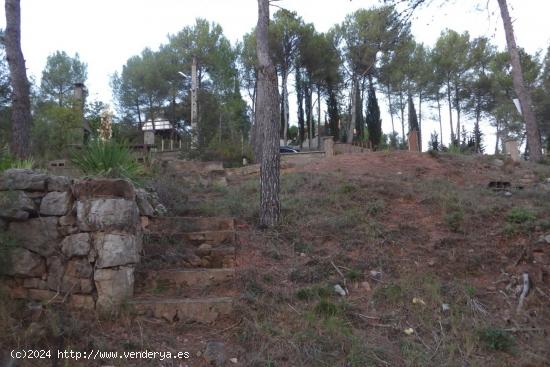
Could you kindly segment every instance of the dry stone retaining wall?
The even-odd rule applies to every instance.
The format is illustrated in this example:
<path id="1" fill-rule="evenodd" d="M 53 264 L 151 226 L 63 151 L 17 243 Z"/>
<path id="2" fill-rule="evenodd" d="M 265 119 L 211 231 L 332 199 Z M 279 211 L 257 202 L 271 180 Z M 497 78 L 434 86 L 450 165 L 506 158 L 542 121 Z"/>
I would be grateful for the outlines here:
<path id="1" fill-rule="evenodd" d="M 147 198 L 147 193 L 142 190 L 136 190 L 129 181 L 114 179 L 91 179 L 75 181 L 67 177 L 53 176 L 30 170 L 12 169 L 4 172 L 0 177 L 0 239 L 3 243 L 2 253 L 6 258 L 0 271 L 0 282 L 8 286 L 11 297 L 53 302 L 66 302 L 73 307 L 93 309 L 110 309 L 133 295 L 135 265 L 139 262 L 142 245 L 141 221 L 155 213 Z"/>

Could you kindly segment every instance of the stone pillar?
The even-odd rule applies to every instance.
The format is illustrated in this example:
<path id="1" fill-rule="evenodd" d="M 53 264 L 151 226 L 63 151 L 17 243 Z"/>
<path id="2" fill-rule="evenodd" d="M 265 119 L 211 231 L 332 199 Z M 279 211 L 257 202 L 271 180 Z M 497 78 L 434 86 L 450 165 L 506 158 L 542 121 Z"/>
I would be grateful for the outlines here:
<path id="1" fill-rule="evenodd" d="M 141 223 L 154 214 L 146 192 L 136 191 L 131 183 L 125 180 L 109 179 L 83 180 L 75 183 L 69 177 L 55 176 L 23 169 L 10 169 L 0 174 L 0 231 L 6 231 L 17 245 L 0 259 L 0 281 L 8 285 L 10 297 L 46 301 L 50 303 L 65 302 L 77 308 L 107 310 L 117 306 L 133 295 L 134 283 L 134 267 L 139 262 L 142 243 Z"/>
<path id="2" fill-rule="evenodd" d="M 333 137 L 331 136 L 329 137 L 323 137 L 323 148 L 326 157 L 330 157 L 334 156 L 334 144 Z"/>
<path id="3" fill-rule="evenodd" d="M 516 140 L 512 139 L 509 140 L 505 141 L 505 148 L 507 153 L 510 154 L 511 159 L 516 162 L 521 160 L 519 153 L 518 145 Z"/>
<path id="4" fill-rule="evenodd" d="M 417 130 L 413 130 L 409 132 L 408 137 L 408 145 L 409 151 L 411 151 L 420 152 L 421 150 L 419 145 L 418 132 Z"/>

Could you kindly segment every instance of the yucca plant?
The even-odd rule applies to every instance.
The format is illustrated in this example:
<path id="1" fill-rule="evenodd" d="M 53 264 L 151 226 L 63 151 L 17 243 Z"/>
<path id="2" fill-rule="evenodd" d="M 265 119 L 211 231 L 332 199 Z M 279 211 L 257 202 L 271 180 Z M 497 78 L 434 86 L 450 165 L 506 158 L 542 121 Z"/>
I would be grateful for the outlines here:
<path id="1" fill-rule="evenodd" d="M 20 168 L 29 169 L 33 168 L 34 164 L 34 160 L 31 158 L 25 159 L 23 160 L 15 158 L 9 151 L 8 147 L 3 147 L 5 148 L 0 149 L 0 172 L 4 171 L 11 168 Z"/>
<path id="2" fill-rule="evenodd" d="M 144 167 L 135 158 L 126 144 L 113 141 L 93 141 L 82 150 L 74 152 L 71 160 L 85 175 L 115 178 L 125 178 L 135 182 L 144 172 Z"/>

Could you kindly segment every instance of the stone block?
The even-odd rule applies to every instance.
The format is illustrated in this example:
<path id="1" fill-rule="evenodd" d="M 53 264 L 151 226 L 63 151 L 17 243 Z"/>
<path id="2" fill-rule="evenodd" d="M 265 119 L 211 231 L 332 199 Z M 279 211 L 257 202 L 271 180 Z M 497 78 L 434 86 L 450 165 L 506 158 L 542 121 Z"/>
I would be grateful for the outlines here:
<path id="1" fill-rule="evenodd" d="M 91 279 L 80 279 L 80 293 L 86 294 L 90 294 L 92 293 L 94 289 L 93 284 L 93 280 Z"/>
<path id="2" fill-rule="evenodd" d="M 8 220 L 26 220 L 29 218 L 30 214 L 36 212 L 36 208 L 35 204 L 31 198 L 29 198 L 27 194 L 21 191 L 2 191 L 0 194 L 0 218 Z"/>
<path id="3" fill-rule="evenodd" d="M 91 238 L 89 233 L 79 233 L 69 236 L 65 237 L 61 243 L 62 253 L 68 258 L 76 256 L 86 256 L 89 254 L 91 246 Z"/>
<path id="4" fill-rule="evenodd" d="M 16 190 L 39 191 L 44 191 L 46 187 L 46 183 L 47 175 L 27 169 L 7 169 L 0 177 L 0 190 Z"/>
<path id="5" fill-rule="evenodd" d="M 62 192 L 52 191 L 54 192 L 50 192 L 42 199 L 40 207 L 40 213 L 43 215 L 59 216 L 63 216 L 68 213 L 72 206 L 72 196 L 68 191 Z"/>
<path id="6" fill-rule="evenodd" d="M 69 307 L 76 309 L 93 310 L 95 309 L 95 302 L 93 297 L 89 295 L 82 295 L 72 294 L 69 298 L 68 303 Z"/>
<path id="7" fill-rule="evenodd" d="M 59 302 L 62 301 L 62 297 L 59 296 L 56 292 L 47 290 L 35 289 L 29 289 L 27 298 L 32 300 L 41 301 L 48 301 L 55 300 L 56 296 L 57 296 Z"/>
<path id="8" fill-rule="evenodd" d="M 133 296 L 134 286 L 134 267 L 121 267 L 117 269 L 96 269 L 94 276 L 94 280 L 97 291 L 97 307 L 104 310 L 108 310 L 118 306 L 127 299 Z"/>
<path id="9" fill-rule="evenodd" d="M 47 284 L 48 283 L 41 278 L 28 278 L 23 280 L 23 287 L 27 288 L 42 289 L 48 289 Z"/>
<path id="10" fill-rule="evenodd" d="M 128 181 L 121 179 L 88 179 L 76 182 L 73 186 L 73 194 L 77 200 L 88 200 L 98 198 L 123 198 L 129 200 L 135 200 L 135 191 L 133 185 Z"/>
<path id="11" fill-rule="evenodd" d="M 149 201 L 148 194 L 144 189 L 137 189 L 136 192 L 136 200 L 140 213 L 141 217 L 142 216 L 150 217 L 154 215 L 154 209 L 150 203 Z"/>
<path id="12" fill-rule="evenodd" d="M 59 192 L 69 191 L 71 187 L 72 181 L 72 179 L 68 177 L 62 176 L 49 176 L 46 180 L 46 189 L 48 192 L 52 192 L 56 191 Z"/>
<path id="13" fill-rule="evenodd" d="M 21 247 L 15 247 L 9 252 L 10 260 L 10 266 L 4 269 L 0 269 L 0 273 L 5 272 L 5 274 L 10 275 L 29 277 L 41 277 L 46 271 L 46 265 L 44 259 L 39 255 Z"/>
<path id="14" fill-rule="evenodd" d="M 73 226 L 77 224 L 77 221 L 76 216 L 70 215 L 66 215 L 68 216 L 61 216 L 59 219 L 59 225 L 62 226 Z"/>
<path id="15" fill-rule="evenodd" d="M 52 255 L 58 250 L 60 238 L 57 226 L 58 218 L 54 217 L 40 217 L 21 222 L 11 222 L 9 226 L 9 230 L 12 234 L 14 238 L 20 246 L 47 257 Z"/>
<path id="16" fill-rule="evenodd" d="M 93 271 L 93 269 L 91 265 L 86 258 L 76 258 L 68 261 L 66 266 L 65 275 L 66 276 L 77 278 L 91 279 Z"/>
<path id="17" fill-rule="evenodd" d="M 62 258 L 59 256 L 52 256 L 47 259 L 47 267 L 48 271 L 47 282 L 48 289 L 57 291 L 62 289 L 62 285 L 63 275 L 65 271 L 65 267 Z"/>
<path id="18" fill-rule="evenodd" d="M 94 199 L 96 200 L 81 201 L 77 202 L 77 217 L 78 227 L 83 231 L 125 230 L 133 231 L 137 229 L 140 223 L 139 211 L 137 205 L 134 201 L 123 199 Z"/>
<path id="19" fill-rule="evenodd" d="M 135 235 L 125 234 L 113 234 L 97 233 L 94 238 L 94 246 L 97 252 L 96 268 L 105 268 L 123 265 L 139 263 L 139 259 L 140 243 Z"/>

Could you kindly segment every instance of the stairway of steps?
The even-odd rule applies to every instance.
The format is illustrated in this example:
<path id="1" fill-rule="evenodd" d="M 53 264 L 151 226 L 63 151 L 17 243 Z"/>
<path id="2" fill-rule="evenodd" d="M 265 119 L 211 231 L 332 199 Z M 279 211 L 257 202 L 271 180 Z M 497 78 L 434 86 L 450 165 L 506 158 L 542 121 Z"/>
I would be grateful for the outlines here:
<path id="1" fill-rule="evenodd" d="M 157 217 L 149 219 L 149 223 L 145 226 L 142 262 L 136 270 L 135 295 L 130 304 L 137 313 L 171 322 L 178 321 L 193 321 L 210 323 L 231 313 L 237 292 L 234 286 L 236 247 L 236 237 L 235 224 L 232 218 L 212 217 Z"/>

